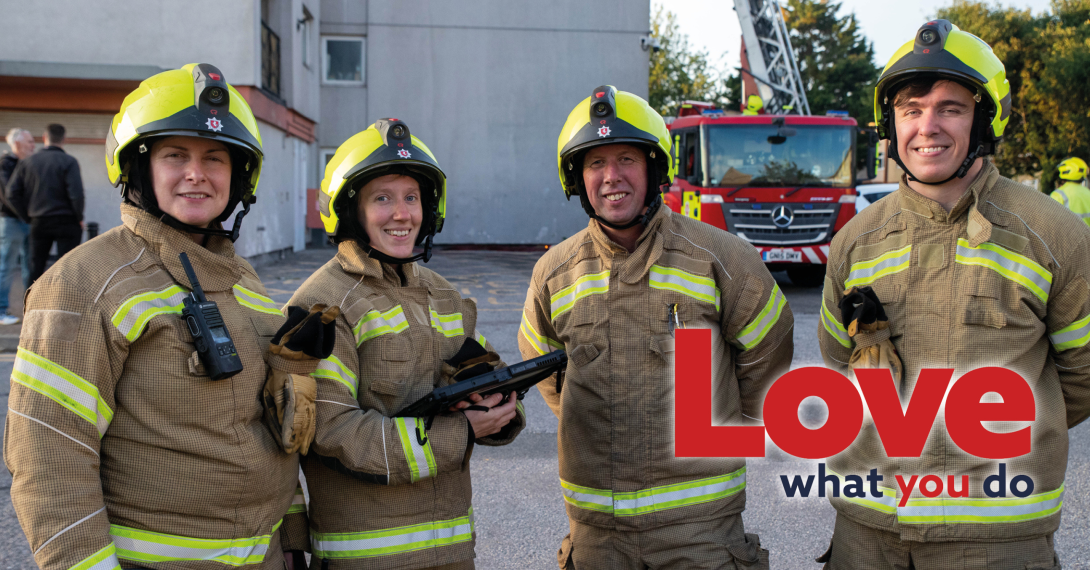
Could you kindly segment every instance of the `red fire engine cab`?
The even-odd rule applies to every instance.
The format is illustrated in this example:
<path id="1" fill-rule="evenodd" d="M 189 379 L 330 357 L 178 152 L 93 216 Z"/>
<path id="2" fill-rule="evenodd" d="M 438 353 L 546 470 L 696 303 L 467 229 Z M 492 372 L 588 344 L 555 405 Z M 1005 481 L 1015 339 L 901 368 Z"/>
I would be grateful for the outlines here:
<path id="1" fill-rule="evenodd" d="M 845 113 L 822 116 L 788 115 L 727 115 L 705 103 L 686 102 L 669 126 L 678 167 L 677 175 L 664 200 L 671 209 L 732 233 L 754 245 L 771 271 L 785 270 L 796 285 L 815 286 L 822 282 L 832 237 L 855 215 L 856 183 L 874 177 L 874 147 L 877 137 L 867 130 L 860 131 L 856 121 Z M 865 156 L 857 156 L 857 136 L 863 136 Z M 864 178 L 858 178 L 858 166 L 863 168 Z"/>

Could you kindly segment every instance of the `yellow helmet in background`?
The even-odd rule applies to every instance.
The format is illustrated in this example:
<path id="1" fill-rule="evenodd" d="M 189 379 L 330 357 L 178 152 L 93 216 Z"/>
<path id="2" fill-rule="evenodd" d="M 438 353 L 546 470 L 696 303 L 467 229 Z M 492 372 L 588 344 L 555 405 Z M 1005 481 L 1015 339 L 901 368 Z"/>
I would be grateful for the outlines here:
<path id="1" fill-rule="evenodd" d="M 617 229 L 623 229 L 597 217 L 586 196 L 582 174 L 582 159 L 586 151 L 596 146 L 612 144 L 629 144 L 645 149 L 648 154 L 648 178 L 649 188 L 645 199 L 646 205 L 651 207 L 645 216 L 624 227 L 630 227 L 653 215 L 661 201 L 661 186 L 670 184 L 676 172 L 676 165 L 671 154 L 672 143 L 664 120 L 645 100 L 634 94 L 617 90 L 614 86 L 605 85 L 597 88 L 571 111 L 558 138 L 557 153 L 559 175 L 565 195 L 569 200 L 572 195 L 578 195 L 584 208 L 591 217 Z"/>
<path id="2" fill-rule="evenodd" d="M 892 108 L 894 97 L 898 89 L 913 79 L 928 77 L 955 81 L 974 93 L 977 101 L 968 154 L 963 164 L 951 178 L 964 176 L 976 158 L 994 154 L 996 144 L 1003 134 L 1011 113 L 1011 93 L 1004 66 L 987 43 L 974 35 L 963 31 L 949 21 L 939 19 L 928 22 L 919 28 L 914 39 L 903 45 L 893 56 L 883 71 L 875 88 L 874 111 L 877 130 L 880 137 L 891 141 L 889 156 L 908 172 L 897 153 Z"/>
<path id="3" fill-rule="evenodd" d="M 1059 164 L 1058 169 L 1060 178 L 1065 180 L 1080 181 L 1087 177 L 1088 167 L 1086 162 L 1080 158 L 1076 157 L 1070 157 Z"/>
<path id="4" fill-rule="evenodd" d="M 379 120 L 365 130 L 351 137 L 341 145 L 327 165 L 318 198 L 320 214 L 326 233 L 336 241 L 355 238 L 372 256 L 391 263 L 404 263 L 420 259 L 426 262 L 430 258 L 433 238 L 443 227 L 446 209 L 446 177 L 430 149 L 419 139 L 411 134 L 407 125 L 402 121 L 391 118 Z M 420 186 L 424 218 L 415 244 L 424 244 L 425 252 L 408 259 L 393 258 L 369 247 L 368 237 L 360 226 L 352 205 L 357 202 L 353 199 L 368 181 L 387 174 L 399 174 L 413 177 Z"/>
<path id="5" fill-rule="evenodd" d="M 255 200 L 254 195 L 259 180 L 263 156 L 260 136 L 255 118 L 247 102 L 227 81 L 214 65 L 199 63 L 160 73 L 145 80 L 125 98 L 119 111 L 113 118 L 105 146 L 105 160 L 110 181 L 116 186 L 122 186 L 122 195 L 140 207 L 160 215 L 151 184 L 148 156 L 150 138 L 182 135 L 213 139 L 227 144 L 232 160 L 231 199 L 218 221 L 224 221 L 241 201 L 245 209 L 236 216 L 235 227 L 229 231 L 192 227 L 165 215 L 164 221 L 186 231 L 226 236 L 237 240 L 240 221 Z"/>

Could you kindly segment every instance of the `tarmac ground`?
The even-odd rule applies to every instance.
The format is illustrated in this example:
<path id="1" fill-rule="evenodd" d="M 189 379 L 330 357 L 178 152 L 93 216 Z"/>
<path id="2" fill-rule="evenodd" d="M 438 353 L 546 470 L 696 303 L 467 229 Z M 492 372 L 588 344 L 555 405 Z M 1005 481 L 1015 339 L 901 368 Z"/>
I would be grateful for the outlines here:
<path id="1" fill-rule="evenodd" d="M 496 448 L 477 446 L 472 457 L 477 545 L 476 567 L 480 569 L 556 569 L 556 552 L 568 526 L 559 485 L 556 441 L 557 421 L 536 390 L 531 390 L 525 400 L 529 426 L 512 445 Z M 770 443 L 767 457 L 748 460 L 746 530 L 760 534 L 762 545 L 771 551 L 771 567 L 793 569 L 821 568 L 813 559 L 826 550 L 836 516 L 825 498 L 786 498 L 779 476 L 812 475 L 817 473 L 817 462 L 797 459 L 779 452 Z M 534 263 L 545 249 L 510 248 L 503 250 L 439 249 L 428 265 L 477 302 L 479 313 L 478 328 L 493 344 L 507 363 L 521 361 L 516 341 L 526 289 Z M 1070 431 L 1070 449 L 1062 525 L 1054 539 L 1064 568 L 1090 568 L 1090 427 L 1085 423 Z M 793 367 L 822 365 L 816 339 L 821 288 L 796 288 L 781 271 L 775 275 L 789 301 L 795 320 Z M 258 268 L 271 298 L 285 303 L 304 279 L 334 255 L 333 248 L 310 249 Z M 0 494 L 0 568 L 36 568 L 7 493 Z M 14 351 L 19 327 L 0 327 L 0 350 Z M 0 374 L 10 376 L 15 353 L 0 351 Z M 822 404 L 802 408 L 804 419 L 824 422 Z M 0 385 L 1 415 L 6 415 L 9 384 Z M 6 470 L 0 470 L 0 489 L 10 489 L 11 479 Z M 21 309 L 21 295 L 12 292 L 12 310 Z"/>

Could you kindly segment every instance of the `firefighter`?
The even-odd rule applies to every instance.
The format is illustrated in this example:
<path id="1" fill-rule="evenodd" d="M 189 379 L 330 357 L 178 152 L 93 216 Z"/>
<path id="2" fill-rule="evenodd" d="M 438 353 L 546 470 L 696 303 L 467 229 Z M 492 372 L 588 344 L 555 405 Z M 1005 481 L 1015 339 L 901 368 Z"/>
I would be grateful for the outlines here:
<path id="1" fill-rule="evenodd" d="M 587 228 L 547 251 L 536 264 L 526 299 L 518 342 L 524 359 L 562 348 L 570 358 L 563 378 L 546 379 L 537 386 L 560 422 L 558 440 L 561 486 L 571 530 L 557 553 L 560 568 L 768 568 L 768 551 L 760 548 L 757 535 L 745 534 L 741 516 L 745 504 L 746 464 L 744 459 L 675 459 L 672 432 L 674 331 L 680 327 L 712 330 L 714 414 L 717 424 L 759 420 L 764 390 L 791 362 L 793 318 L 782 293 L 753 246 L 726 232 L 663 208 L 661 192 L 675 174 L 670 138 L 663 120 L 642 98 L 609 85 L 598 87 L 570 113 L 558 139 L 558 171 L 566 197 L 577 196 L 590 219 Z"/>
<path id="2" fill-rule="evenodd" d="M 982 40 L 941 19 L 924 24 L 895 54 L 880 77 L 875 92 L 875 119 L 880 136 L 889 140 L 889 152 L 905 172 L 898 190 L 851 220 L 832 242 L 817 333 L 826 365 L 846 373 L 852 353 L 890 339 L 903 366 L 903 379 L 896 387 L 903 398 L 912 394 L 923 368 L 954 369 L 954 378 L 981 367 L 1002 367 L 1018 373 L 1031 386 L 1036 409 L 1031 453 L 996 462 L 963 452 L 949 438 L 940 413 L 920 456 L 887 458 L 874 424 L 866 421 L 854 444 L 827 463 L 838 475 L 866 475 L 873 468 L 882 476 L 880 496 L 831 498 L 837 514 L 830 550 L 817 560 L 832 570 L 976 567 L 994 569 L 1059 568 L 1052 538 L 1061 521 L 1069 430 L 1090 415 L 1090 302 L 1088 295 L 1090 230 L 1055 201 L 1001 176 L 990 158 L 1007 124 L 1012 106 L 1003 64 Z M 843 321 L 852 310 L 841 303 L 845 289 L 868 287 L 882 306 L 889 326 L 851 339 Z M 956 482 L 955 492 L 969 495 L 954 500 L 948 487 L 938 498 L 924 498 L 918 488 L 905 500 L 896 479 L 930 474 Z M 1006 482 L 1024 474 L 1033 480 L 1032 492 L 1023 483 L 1018 490 L 1028 496 L 988 496 L 984 480 L 1003 469 Z"/>
<path id="3" fill-rule="evenodd" d="M 211 64 L 192 64 L 145 79 L 124 101 L 110 128 L 106 145 L 106 166 L 111 182 L 122 187 L 121 224 L 62 257 L 30 290 L 12 379 L 3 455 L 12 476 L 11 499 L 38 566 L 44 570 L 133 568 L 141 565 L 214 570 L 229 566 L 278 569 L 301 562 L 306 543 L 305 506 L 297 493 L 299 454 L 285 452 L 264 423 L 260 396 L 271 368 L 308 375 L 319 360 L 288 362 L 266 352 L 285 320 L 250 265 L 234 251 L 242 216 L 251 206 L 263 161 L 257 123 L 246 102 Z M 181 312 L 191 285 L 178 257 L 186 253 L 207 296 L 215 302 L 243 369 L 228 379 L 211 380 Z M 243 208 L 229 231 L 221 227 L 239 203 Z"/>
<path id="4" fill-rule="evenodd" d="M 1058 165 L 1059 177 L 1066 182 L 1051 193 L 1051 197 L 1065 206 L 1090 226 L 1090 189 L 1084 185 L 1088 169 L 1087 164 L 1079 157 L 1070 157 Z"/>
<path id="5" fill-rule="evenodd" d="M 338 254 L 297 289 L 292 304 L 338 303 L 346 309 L 336 322 L 337 348 L 313 375 L 318 379 L 317 437 L 311 452 L 304 460 L 304 474 L 309 483 L 313 566 L 336 569 L 473 568 L 475 538 L 469 459 L 474 444 L 507 445 L 525 427 L 525 414 L 514 394 L 490 396 L 469 409 L 429 418 L 393 417 L 398 411 L 441 386 L 503 365 L 490 343 L 477 331 L 477 307 L 441 276 L 415 262 L 429 260 L 434 236 L 443 228 L 446 211 L 446 178 L 431 151 L 398 119 L 383 119 L 343 143 L 327 166 L 319 201 L 325 231 L 338 245 Z M 423 253 L 412 255 L 415 245 L 423 245 Z"/>
<path id="6" fill-rule="evenodd" d="M 763 112 L 763 100 L 759 95 L 753 94 L 748 96 L 747 101 L 742 113 L 745 116 L 755 116 Z"/>

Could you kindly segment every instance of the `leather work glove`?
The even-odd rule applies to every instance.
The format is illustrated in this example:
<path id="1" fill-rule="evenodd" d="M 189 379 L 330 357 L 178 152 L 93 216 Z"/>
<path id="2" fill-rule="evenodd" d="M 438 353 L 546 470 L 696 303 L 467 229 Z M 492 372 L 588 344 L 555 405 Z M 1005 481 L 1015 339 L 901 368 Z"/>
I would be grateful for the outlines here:
<path id="1" fill-rule="evenodd" d="M 856 344 L 849 360 L 850 369 L 865 368 L 890 369 L 898 388 L 902 387 L 903 365 L 897 352 L 890 339 L 889 321 L 881 302 L 870 286 L 859 288 L 854 286 L 845 291 L 845 295 L 839 304 L 843 324 Z"/>
<path id="2" fill-rule="evenodd" d="M 441 385 L 447 385 L 493 371 L 501 364 L 499 355 L 484 348 L 475 340 L 467 338 L 459 351 L 451 359 L 444 361 L 440 374 L 442 381 Z"/>
<path id="3" fill-rule="evenodd" d="M 322 359 L 329 357 L 333 349 L 335 337 L 335 320 L 340 314 L 340 308 L 316 304 L 309 311 L 297 306 L 288 307 L 288 319 L 272 339 L 267 356 L 269 370 L 263 392 L 266 423 L 285 452 L 306 454 L 314 438 L 316 429 L 316 403 L 317 382 L 310 375 Z"/>

